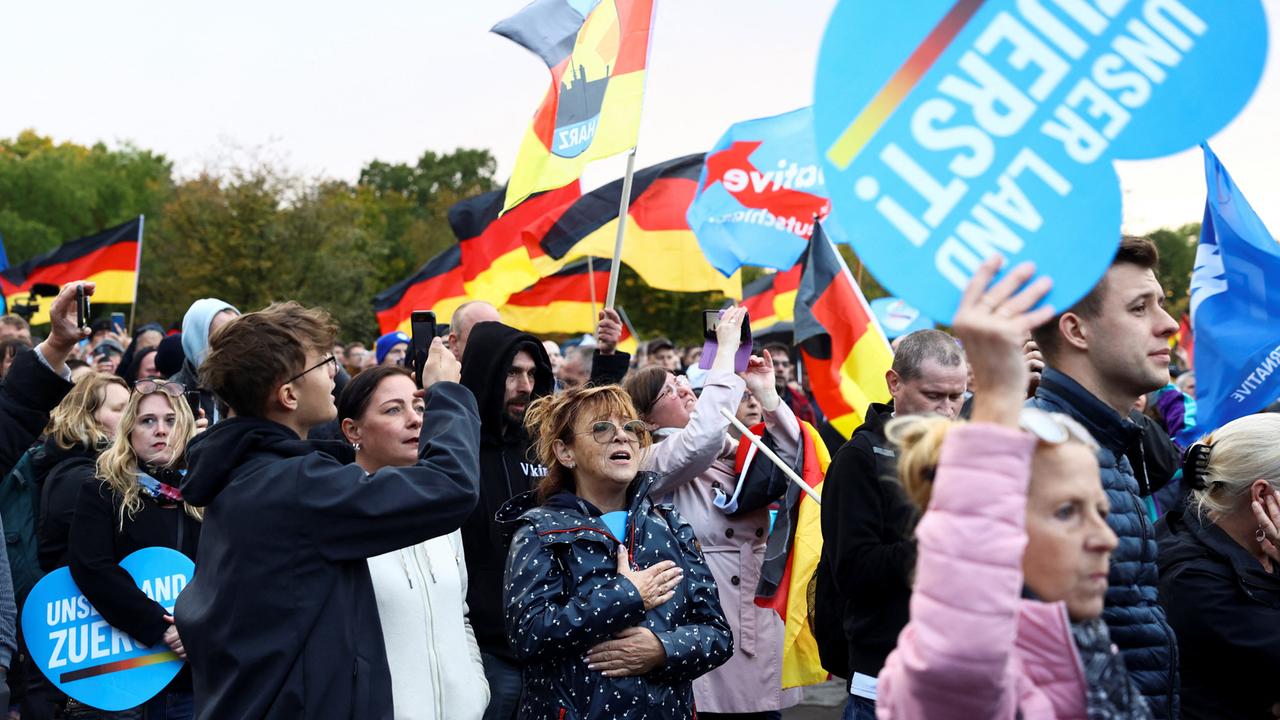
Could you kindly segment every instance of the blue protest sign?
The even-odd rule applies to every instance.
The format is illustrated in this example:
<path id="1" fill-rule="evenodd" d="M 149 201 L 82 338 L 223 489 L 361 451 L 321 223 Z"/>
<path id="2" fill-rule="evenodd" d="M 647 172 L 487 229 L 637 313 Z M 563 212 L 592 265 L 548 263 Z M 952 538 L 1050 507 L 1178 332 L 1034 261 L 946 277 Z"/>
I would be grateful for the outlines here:
<path id="1" fill-rule="evenodd" d="M 706 157 L 697 192 L 685 216 L 710 264 L 727 277 L 745 264 L 788 270 L 794 266 L 812 234 L 815 214 L 822 220 L 828 213 L 830 205 L 823 180 L 823 171 L 814 146 L 812 108 L 802 108 L 785 114 L 737 123 L 730 127 Z"/>
<path id="2" fill-rule="evenodd" d="M 1190 286 L 1190 305 L 1195 341 L 1197 428 L 1205 434 L 1232 420 L 1261 410 L 1280 397 L 1280 285 L 1274 281 L 1280 276 L 1280 245 L 1270 234 L 1213 152 L 1204 144 L 1203 149 L 1208 190 L 1205 213 Z"/>
<path id="3" fill-rule="evenodd" d="M 871 301 L 870 306 L 885 334 L 886 339 L 891 340 L 918 330 L 934 328 L 934 324 L 918 310 L 898 298 L 886 297 Z"/>
<path id="4" fill-rule="evenodd" d="M 183 662 L 163 643 L 148 648 L 107 623 L 77 588 L 67 567 L 62 567 L 50 573 L 34 586 L 23 607 L 21 621 L 28 648 L 35 663 L 56 687 L 76 700 L 101 710 L 116 711 L 135 707 L 152 698 L 168 684 L 181 669 Z M 194 572 L 194 562 L 178 551 L 161 547 L 150 547 L 131 553 L 120 564 L 146 595 L 160 604 L 171 614 L 178 594 L 189 584 Z"/>
<path id="5" fill-rule="evenodd" d="M 1046 303 L 1063 310 L 1087 293 L 1107 269 L 1120 237 L 1121 198 L 1113 160 L 1150 158 L 1187 149 L 1226 125 L 1245 104 L 1260 78 L 1267 50 L 1267 21 L 1259 0 L 1150 0 L 1041 3 L 1012 0 L 840 0 L 824 33 L 815 86 L 815 135 L 833 211 L 858 256 L 884 287 L 939 322 L 953 317 L 963 288 L 982 259 L 996 253 L 1016 262 L 1031 260 L 1055 281 Z"/>

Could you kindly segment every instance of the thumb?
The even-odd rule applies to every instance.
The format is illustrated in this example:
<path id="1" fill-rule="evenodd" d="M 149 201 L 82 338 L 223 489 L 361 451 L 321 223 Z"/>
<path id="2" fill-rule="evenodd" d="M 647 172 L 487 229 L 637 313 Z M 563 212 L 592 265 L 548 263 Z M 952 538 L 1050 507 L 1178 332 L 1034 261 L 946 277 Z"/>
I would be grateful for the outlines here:
<path id="1" fill-rule="evenodd" d="M 629 562 L 629 554 L 625 545 L 618 544 L 617 549 L 617 567 L 619 574 L 631 571 L 631 568 Z"/>
<path id="2" fill-rule="evenodd" d="M 172 625 L 175 624 L 174 617 L 167 614 L 163 616 L 164 621 Z"/>

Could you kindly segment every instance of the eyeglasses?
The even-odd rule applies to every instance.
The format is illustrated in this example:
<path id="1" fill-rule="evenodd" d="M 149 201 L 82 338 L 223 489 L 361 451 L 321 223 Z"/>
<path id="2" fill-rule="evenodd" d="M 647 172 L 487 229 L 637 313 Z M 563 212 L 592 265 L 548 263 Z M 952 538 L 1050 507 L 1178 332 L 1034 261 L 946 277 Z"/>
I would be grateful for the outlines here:
<path id="1" fill-rule="evenodd" d="M 1042 442 L 1049 444 L 1056 445 L 1071 441 L 1078 442 L 1096 451 L 1098 447 L 1097 442 L 1085 428 L 1073 419 L 1063 414 L 1046 412 L 1037 408 L 1023 408 L 1019 415 L 1019 426 Z"/>
<path id="2" fill-rule="evenodd" d="M 671 384 L 665 385 L 654 400 L 654 406 L 668 396 L 676 396 L 681 388 L 689 388 L 690 384 L 686 376 L 682 375 L 675 375 Z"/>
<path id="3" fill-rule="evenodd" d="M 627 442 L 637 444 L 642 436 L 648 431 L 646 424 L 642 421 L 637 419 L 626 422 L 620 427 L 610 421 L 598 421 L 592 424 L 591 429 L 575 435 L 591 435 L 596 442 L 603 445 L 611 442 L 620 430 Z"/>
<path id="4" fill-rule="evenodd" d="M 134 389 L 142 395 L 149 395 L 157 392 L 161 392 L 172 398 L 181 398 L 185 391 L 185 386 L 175 381 L 159 381 L 152 379 L 142 379 L 135 382 Z"/>
<path id="5" fill-rule="evenodd" d="M 329 372 L 331 377 L 336 373 L 338 364 L 337 358 L 333 355 L 329 355 L 314 366 L 308 368 L 287 380 L 283 384 L 291 383 L 300 378 L 317 369 L 327 366 L 331 366 Z"/>

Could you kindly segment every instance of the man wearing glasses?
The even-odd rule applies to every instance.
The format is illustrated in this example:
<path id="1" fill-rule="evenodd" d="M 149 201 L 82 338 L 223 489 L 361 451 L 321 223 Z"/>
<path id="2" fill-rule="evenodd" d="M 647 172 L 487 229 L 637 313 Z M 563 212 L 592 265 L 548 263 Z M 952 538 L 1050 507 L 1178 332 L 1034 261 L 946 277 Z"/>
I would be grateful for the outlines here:
<path id="1" fill-rule="evenodd" d="M 498 322 L 479 322 L 471 328 L 463 353 L 461 383 L 474 392 L 481 417 L 481 439 L 479 455 L 480 492 L 477 508 L 461 529 L 468 575 L 467 602 L 492 696 L 484 718 L 513 718 L 521 690 L 521 669 L 507 643 L 503 603 L 503 581 L 509 541 L 494 520 L 495 513 L 512 497 L 532 489 L 548 472 L 530 450 L 531 441 L 524 427 L 524 415 L 531 401 L 552 393 L 554 382 L 550 361 L 540 339 Z"/>
<path id="2" fill-rule="evenodd" d="M 422 377 L 429 420 L 421 430 L 417 465 L 385 468 L 369 475 L 356 465 L 350 445 L 304 441 L 309 430 L 337 416 L 332 394 L 338 361 L 330 354 L 337 328 L 326 312 L 286 302 L 240 317 L 215 334 L 200 372 L 203 383 L 234 410 L 235 417 L 211 427 L 189 448 L 189 471 L 182 484 L 183 498 L 206 509 L 194 580 L 181 594 L 174 614 L 191 664 L 196 704 L 199 718 L 278 718 L 392 717 L 390 676 L 367 559 L 456 530 L 475 506 L 479 423 L 472 394 L 458 383 L 459 365 L 437 338 Z"/>

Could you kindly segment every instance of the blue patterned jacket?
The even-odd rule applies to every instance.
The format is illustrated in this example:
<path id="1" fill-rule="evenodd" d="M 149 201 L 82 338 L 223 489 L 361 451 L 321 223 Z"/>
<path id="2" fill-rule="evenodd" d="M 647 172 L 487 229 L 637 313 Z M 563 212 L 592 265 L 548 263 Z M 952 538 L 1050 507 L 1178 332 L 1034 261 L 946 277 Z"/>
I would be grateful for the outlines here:
<path id="1" fill-rule="evenodd" d="M 560 493 L 537 507 L 531 492 L 514 497 L 497 513 L 499 522 L 515 525 L 504 581 L 506 632 L 513 651 L 526 666 L 520 719 L 653 718 L 693 718 L 692 680 L 727 661 L 732 652 L 732 635 L 718 599 L 717 590 L 690 525 L 669 505 L 652 503 L 647 491 L 655 476 L 641 472 L 628 490 L 629 518 L 624 539 L 616 538 L 599 517 L 601 511 L 572 493 Z M 666 663 L 644 676 L 608 678 L 588 667 L 583 658 L 588 649 L 633 625 L 652 630 L 666 650 Z M 616 549 L 621 540 L 627 545 L 633 567 L 647 567 L 668 559 L 682 567 L 685 575 L 672 600 L 646 612 L 637 587 L 616 572 Z"/>

